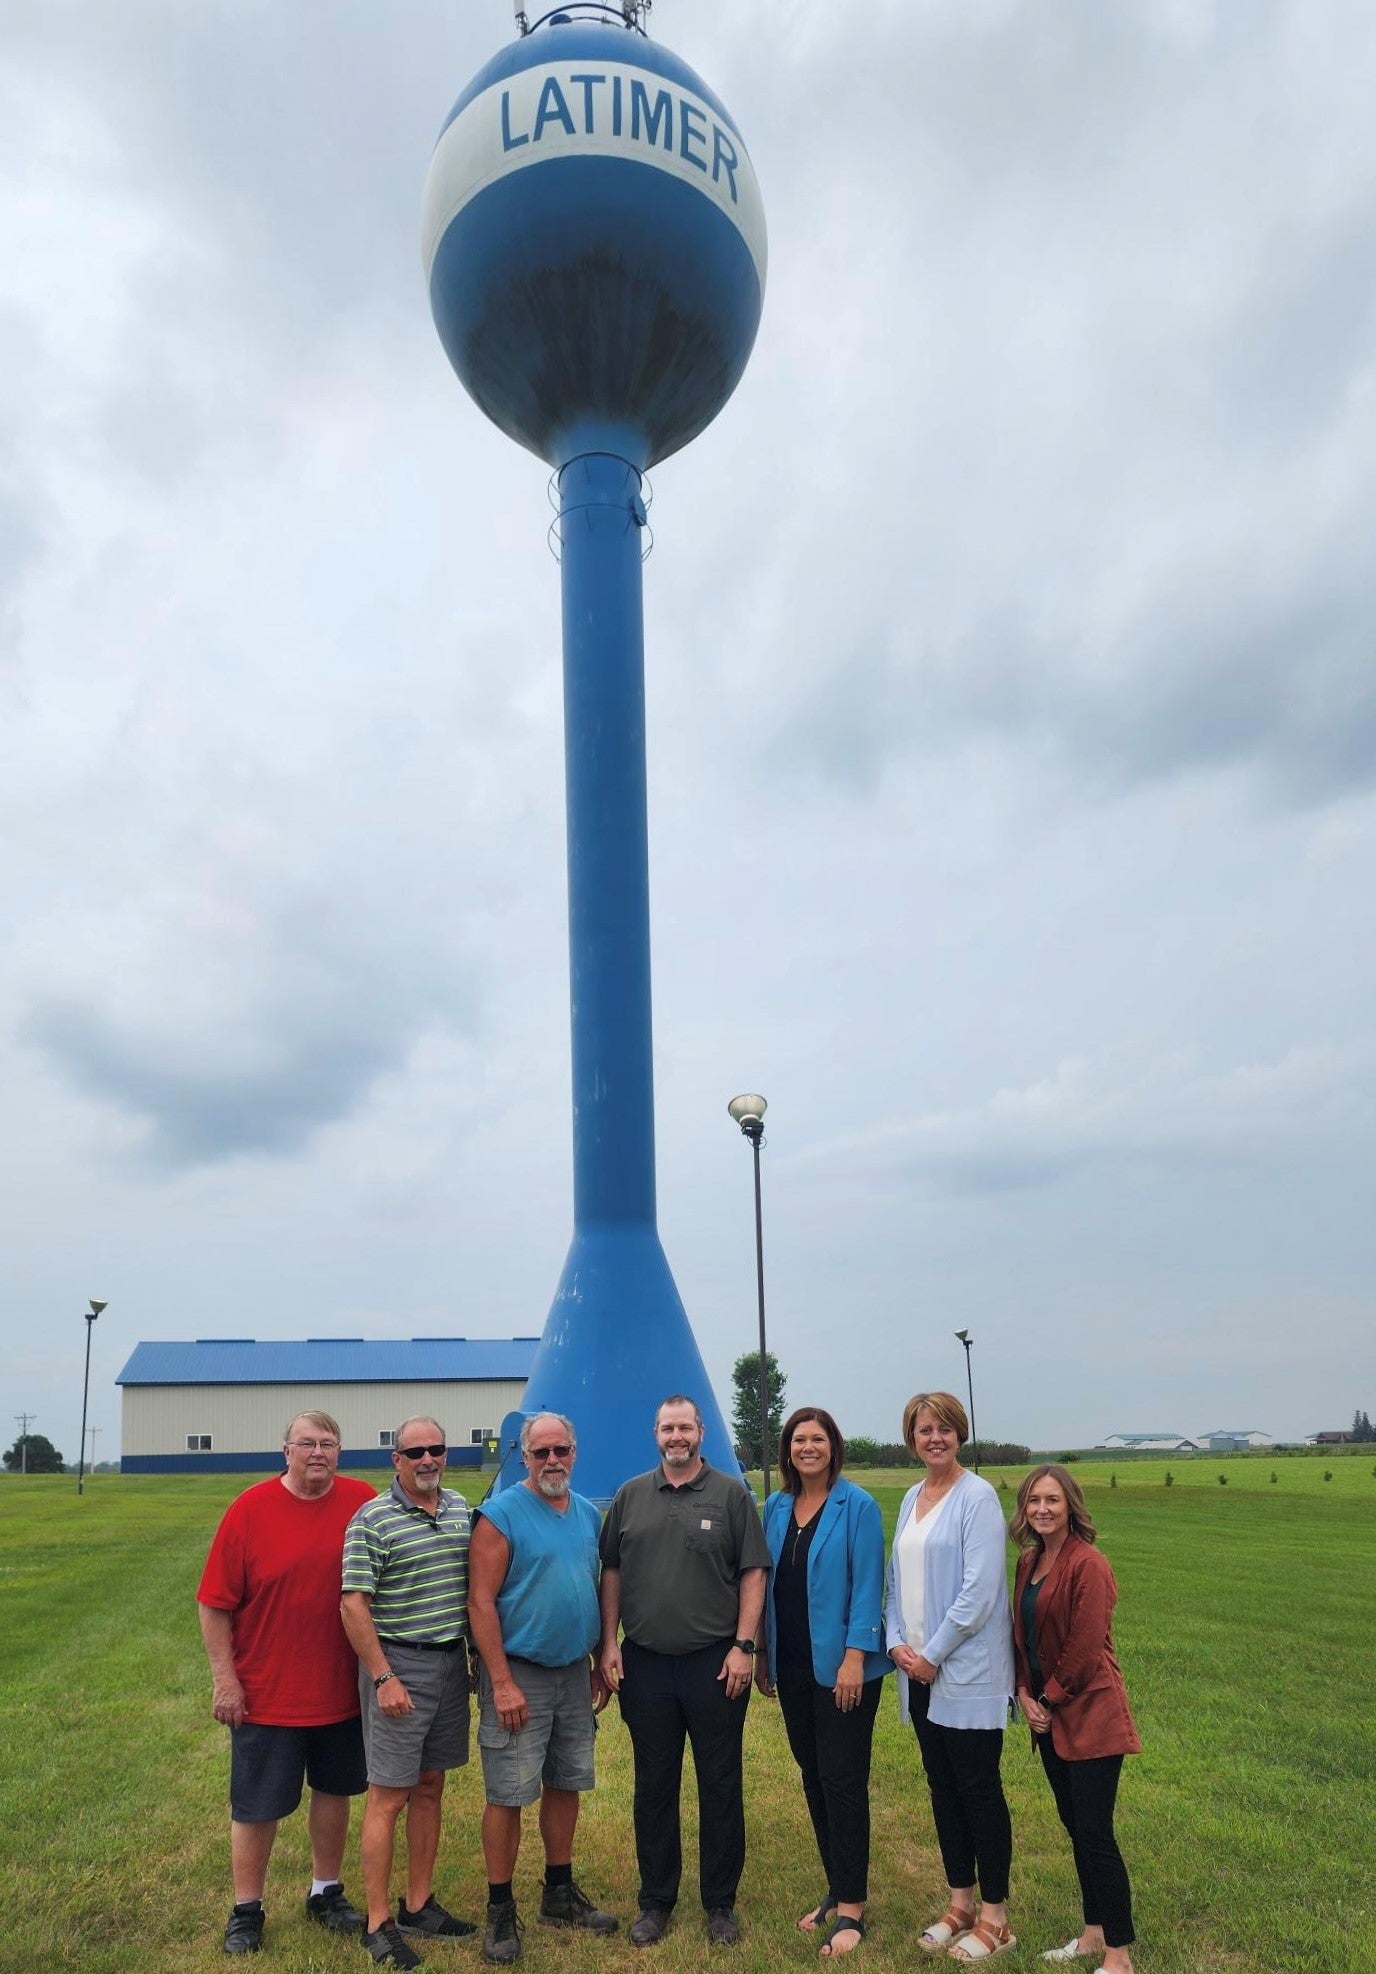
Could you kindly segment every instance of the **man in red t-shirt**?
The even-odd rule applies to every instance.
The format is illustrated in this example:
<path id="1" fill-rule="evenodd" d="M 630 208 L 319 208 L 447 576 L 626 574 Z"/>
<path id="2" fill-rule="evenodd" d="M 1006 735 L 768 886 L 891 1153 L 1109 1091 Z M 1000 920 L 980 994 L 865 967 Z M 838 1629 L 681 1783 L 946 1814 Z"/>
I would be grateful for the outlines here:
<path id="1" fill-rule="evenodd" d="M 231 1856 L 235 1903 L 223 1938 L 226 1953 L 253 1953 L 261 1947 L 264 1926 L 263 1889 L 279 1820 L 297 1809 L 305 1782 L 311 1789 L 309 1820 L 314 1879 L 306 1903 L 307 1916 L 334 1933 L 360 1930 L 363 1916 L 346 1899 L 340 1875 L 349 1818 L 349 1798 L 367 1790 L 355 1657 L 339 1616 L 343 1531 L 358 1508 L 376 1496 L 372 1486 L 337 1475 L 341 1438 L 338 1422 L 323 1411 L 308 1411 L 291 1420 L 284 1436 L 285 1472 L 250 1488 L 230 1505 L 215 1535 L 197 1594 L 201 1629 L 213 1676 L 213 1714 L 231 1730 Z"/>

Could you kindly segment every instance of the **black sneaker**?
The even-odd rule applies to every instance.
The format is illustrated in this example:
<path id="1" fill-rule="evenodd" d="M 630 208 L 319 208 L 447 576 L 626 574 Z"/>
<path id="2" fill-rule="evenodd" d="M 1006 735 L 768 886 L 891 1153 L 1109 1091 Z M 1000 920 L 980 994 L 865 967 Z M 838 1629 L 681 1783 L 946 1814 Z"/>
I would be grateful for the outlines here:
<path id="1" fill-rule="evenodd" d="M 438 1938 L 457 1938 L 475 1934 L 476 1924 L 456 1917 L 440 1904 L 432 1893 L 421 1908 L 414 1912 L 410 1911 L 403 1900 L 398 1905 L 397 1925 L 403 1933 Z"/>
<path id="2" fill-rule="evenodd" d="M 639 1948 L 652 1946 L 662 1941 L 668 1930 L 670 1922 L 670 1909 L 651 1906 L 642 1909 L 629 1930 L 629 1938 L 632 1945 Z"/>
<path id="3" fill-rule="evenodd" d="M 342 1883 L 336 1881 L 326 1886 L 322 1892 L 311 1894 L 307 1897 L 305 1908 L 307 1918 L 334 1933 L 351 1933 L 364 1930 L 365 1916 L 348 1901 Z"/>
<path id="4" fill-rule="evenodd" d="M 734 1909 L 727 1907 L 709 1909 L 707 1913 L 706 1931 L 709 1943 L 715 1945 L 737 1945 L 740 1939 L 740 1928 Z"/>
<path id="5" fill-rule="evenodd" d="M 598 1909 L 575 1882 L 569 1881 L 559 1885 L 544 1887 L 539 1910 L 539 1923 L 550 1926 L 579 1928 L 600 1934 L 608 1934 L 617 1930 L 619 1922 L 615 1915 Z"/>
<path id="6" fill-rule="evenodd" d="M 224 1933 L 223 1952 L 235 1955 L 255 1953 L 261 1950 L 266 1916 L 260 1902 L 250 1906 L 237 1904 L 233 1907 Z"/>
<path id="7" fill-rule="evenodd" d="M 406 1942 L 394 1921 L 388 1918 L 374 1931 L 363 1930 L 360 1942 L 377 1965 L 403 1969 L 412 1969 L 422 1965 L 422 1958 Z"/>
<path id="8" fill-rule="evenodd" d="M 515 1899 L 488 1905 L 482 1950 L 483 1960 L 496 1965 L 513 1962 L 522 1956 L 522 1927 L 518 1917 Z"/>

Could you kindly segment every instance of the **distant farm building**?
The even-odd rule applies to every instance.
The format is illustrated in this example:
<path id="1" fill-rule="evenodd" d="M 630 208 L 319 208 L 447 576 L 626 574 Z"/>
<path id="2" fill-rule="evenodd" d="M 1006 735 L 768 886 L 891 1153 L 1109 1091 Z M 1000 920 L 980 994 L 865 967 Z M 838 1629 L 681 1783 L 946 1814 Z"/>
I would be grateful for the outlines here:
<path id="1" fill-rule="evenodd" d="M 1190 1452 L 1203 1450 L 1203 1442 L 1183 1435 L 1172 1433 L 1149 1432 L 1145 1433 L 1114 1433 L 1098 1444 L 1101 1449 L 1137 1451 Z"/>
<path id="2" fill-rule="evenodd" d="M 214 1338 L 174 1343 L 140 1342 L 116 1380 L 122 1388 L 121 1472 L 128 1473 L 231 1471 L 266 1472 L 280 1467 L 283 1428 L 299 1411 L 322 1408 L 339 1419 L 343 1440 L 341 1465 L 352 1468 L 389 1466 L 393 1431 L 405 1416 L 431 1414 L 445 1428 L 453 1464 L 477 1464 L 508 1413 L 519 1410 L 539 1340 L 535 1336 L 498 1340 L 423 1337 L 391 1341 L 317 1338 L 293 1343 Z"/>
<path id="3" fill-rule="evenodd" d="M 1205 1449 L 1213 1452 L 1245 1451 L 1250 1448 L 1269 1448 L 1275 1444 L 1274 1437 L 1256 1429 L 1234 1430 L 1219 1429 L 1198 1436 Z"/>

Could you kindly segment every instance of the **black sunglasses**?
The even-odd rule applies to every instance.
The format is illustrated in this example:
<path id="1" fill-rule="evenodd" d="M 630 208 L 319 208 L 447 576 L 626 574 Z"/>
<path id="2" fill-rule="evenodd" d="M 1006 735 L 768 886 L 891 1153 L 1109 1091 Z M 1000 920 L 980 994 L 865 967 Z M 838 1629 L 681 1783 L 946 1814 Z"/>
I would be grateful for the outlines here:
<path id="1" fill-rule="evenodd" d="M 565 1460 L 572 1452 L 572 1445 L 567 1443 L 540 1448 L 532 1448 L 528 1450 L 528 1458 L 538 1462 L 542 1462 L 552 1457 Z"/>
<path id="2" fill-rule="evenodd" d="M 422 1445 L 394 1448 L 404 1459 L 417 1460 L 426 1455 L 436 1458 L 443 1457 L 447 1452 L 447 1445 L 441 1444 Z"/>

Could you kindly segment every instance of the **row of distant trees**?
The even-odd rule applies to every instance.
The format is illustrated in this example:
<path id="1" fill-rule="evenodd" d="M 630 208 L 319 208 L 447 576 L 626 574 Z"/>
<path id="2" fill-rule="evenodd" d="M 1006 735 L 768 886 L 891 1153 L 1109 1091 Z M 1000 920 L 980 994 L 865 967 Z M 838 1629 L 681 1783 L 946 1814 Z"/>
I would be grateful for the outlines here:
<path id="1" fill-rule="evenodd" d="M 65 1461 L 61 1453 L 45 1435 L 31 1434 L 20 1436 L 2 1456 L 4 1468 L 13 1474 L 34 1474 L 74 1473 L 76 1468 Z M 86 1471 L 92 1474 L 120 1472 L 118 1461 L 101 1461 L 92 1466 L 88 1463 Z"/>
<path id="2" fill-rule="evenodd" d="M 1355 1411 L 1351 1437 L 1354 1443 L 1376 1443 L 1376 1430 L 1373 1426 L 1368 1414 L 1365 1410 Z"/>
<path id="3" fill-rule="evenodd" d="M 748 1469 L 761 1467 L 760 1433 L 759 1352 L 744 1353 L 733 1366 L 733 1402 L 732 1427 L 737 1455 Z M 912 1468 L 919 1464 L 911 1449 L 900 1442 L 884 1442 L 858 1434 L 847 1439 L 847 1462 L 857 1467 Z M 766 1352 L 765 1364 L 768 1430 L 771 1462 L 776 1456 L 784 1418 L 787 1378 L 773 1352 Z M 1019 1465 L 1031 1462 L 1030 1448 L 1014 1442 L 971 1442 L 961 1457 L 981 1466 Z"/>

